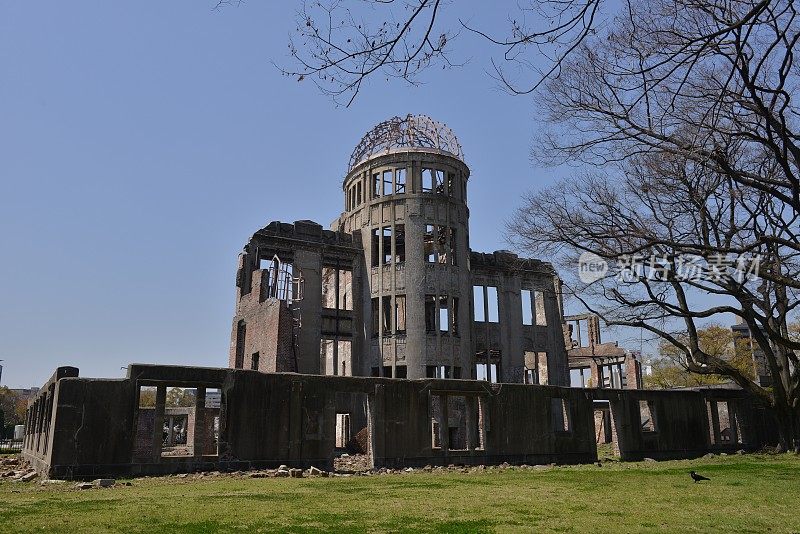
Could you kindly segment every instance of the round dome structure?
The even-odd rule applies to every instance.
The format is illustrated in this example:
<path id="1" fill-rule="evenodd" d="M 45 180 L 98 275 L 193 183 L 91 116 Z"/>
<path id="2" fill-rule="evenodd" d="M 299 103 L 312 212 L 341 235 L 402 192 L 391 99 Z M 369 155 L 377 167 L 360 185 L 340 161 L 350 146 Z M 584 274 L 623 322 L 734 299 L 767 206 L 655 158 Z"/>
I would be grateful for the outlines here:
<path id="1" fill-rule="evenodd" d="M 459 141 L 453 131 L 446 125 L 433 119 L 426 115 L 409 115 L 404 118 L 394 117 L 377 125 L 363 137 L 351 155 L 348 167 L 348 171 L 352 170 L 356 165 L 376 155 L 387 153 L 399 149 L 412 149 L 417 148 L 432 149 L 448 153 L 463 161 L 464 157 Z"/>

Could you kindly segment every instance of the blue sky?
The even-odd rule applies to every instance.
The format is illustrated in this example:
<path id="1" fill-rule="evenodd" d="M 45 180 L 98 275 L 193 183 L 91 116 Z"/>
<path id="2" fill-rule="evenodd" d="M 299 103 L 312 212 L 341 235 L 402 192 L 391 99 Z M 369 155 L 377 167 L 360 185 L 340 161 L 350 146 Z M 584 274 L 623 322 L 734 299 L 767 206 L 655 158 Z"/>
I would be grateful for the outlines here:
<path id="1" fill-rule="evenodd" d="M 213 0 L 131 2 L 0 0 L 0 353 L 4 366 L 2 384 L 20 388 L 43 383 L 58 365 L 76 365 L 84 376 L 122 376 L 121 367 L 133 362 L 226 366 L 233 304 L 236 255 L 252 233 L 272 220 L 314 219 L 326 226 L 341 212 L 343 197 L 340 186 L 352 148 L 372 125 L 391 116 L 422 112 L 450 125 L 460 138 L 470 169 L 471 246 L 478 251 L 506 248 L 501 223 L 518 204 L 521 191 L 550 184 L 557 171 L 538 167 L 528 158 L 534 134 L 540 127 L 531 98 L 508 96 L 485 73 L 487 60 L 481 41 L 463 35 L 455 58 L 470 61 L 463 69 L 427 72 L 420 88 L 375 79 L 350 109 L 337 106 L 311 84 L 282 77 L 271 62 L 287 64 L 287 36 L 294 24 L 293 2 L 247 2 L 240 7 L 213 11 Z M 474 1 L 459 9 L 488 28 L 500 28 L 505 16 L 491 3 Z"/>

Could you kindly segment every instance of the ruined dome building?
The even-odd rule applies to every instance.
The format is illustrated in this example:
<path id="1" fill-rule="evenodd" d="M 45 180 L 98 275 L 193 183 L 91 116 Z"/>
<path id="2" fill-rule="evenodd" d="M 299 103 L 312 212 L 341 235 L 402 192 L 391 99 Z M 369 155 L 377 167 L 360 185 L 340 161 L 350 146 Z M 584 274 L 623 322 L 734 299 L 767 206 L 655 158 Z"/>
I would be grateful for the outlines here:
<path id="1" fill-rule="evenodd" d="M 406 378 L 458 378 L 536 384 L 570 385 L 559 278 L 550 264 L 507 252 L 481 253 L 470 250 L 468 192 L 470 174 L 460 143 L 450 128 L 422 114 L 383 121 L 366 134 L 352 153 L 343 183 L 344 210 L 327 231 L 312 221 L 273 222 L 254 234 L 239 257 L 237 301 L 232 333 L 229 367 L 314 374 Z"/>
<path id="2" fill-rule="evenodd" d="M 447 127 L 424 116 L 409 116 L 380 123 L 362 139 L 352 156 L 343 184 L 344 210 L 327 231 L 314 221 L 272 222 L 252 236 L 238 259 L 236 306 L 227 368 L 131 363 L 123 380 L 80 377 L 77 367 L 61 366 L 28 400 L 22 454 L 38 472 L 52 478 L 88 478 L 279 467 L 334 469 L 345 451 L 362 453 L 365 468 L 449 465 L 585 463 L 598 461 L 597 443 L 609 443 L 622 460 L 686 458 L 717 452 L 752 450 L 778 442 L 772 410 L 752 402 L 744 391 L 726 388 L 661 391 L 638 389 L 642 374 L 634 355 L 612 343 L 601 343 L 598 317 L 589 315 L 564 316 L 560 280 L 550 264 L 503 251 L 480 253 L 469 248 L 468 168 L 456 136 Z"/>

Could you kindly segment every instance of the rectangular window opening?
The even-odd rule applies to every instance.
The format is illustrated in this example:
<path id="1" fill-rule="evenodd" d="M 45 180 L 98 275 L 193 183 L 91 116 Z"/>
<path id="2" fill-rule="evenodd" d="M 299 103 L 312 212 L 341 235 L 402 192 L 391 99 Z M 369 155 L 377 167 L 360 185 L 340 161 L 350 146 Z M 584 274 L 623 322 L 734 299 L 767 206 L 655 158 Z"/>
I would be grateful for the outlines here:
<path id="1" fill-rule="evenodd" d="M 336 413 L 335 447 L 338 449 L 344 449 L 349 445 L 351 437 L 350 434 L 351 430 L 350 425 L 350 413 Z"/>
<path id="2" fill-rule="evenodd" d="M 729 403 L 725 401 L 718 401 L 717 403 L 718 417 L 720 433 L 720 441 L 723 443 L 730 443 L 734 442 L 733 437 L 733 429 L 731 421 L 731 411 L 729 408 Z"/>
<path id="3" fill-rule="evenodd" d="M 405 262 L 405 228 L 404 224 L 396 224 L 395 227 L 395 263 L 397 264 Z"/>
<path id="4" fill-rule="evenodd" d="M 194 455 L 193 429 L 189 426 L 195 419 L 196 389 L 166 386 L 166 392 L 164 414 L 162 422 L 162 438 L 161 457 L 182 457 Z"/>
<path id="5" fill-rule="evenodd" d="M 376 337 L 379 335 L 380 321 L 379 298 L 372 298 L 371 301 L 372 331 L 372 337 Z"/>
<path id="6" fill-rule="evenodd" d="M 381 175 L 378 173 L 374 173 L 372 183 L 372 198 L 375 199 L 380 197 L 381 187 Z"/>
<path id="7" fill-rule="evenodd" d="M 498 383 L 498 368 L 497 364 L 493 363 L 488 364 L 484 363 L 477 363 L 476 366 L 476 379 L 479 380 L 487 381 L 491 383 Z"/>
<path id="8" fill-rule="evenodd" d="M 322 271 L 322 278 L 321 282 L 322 288 L 322 307 L 329 309 L 336 309 L 337 270 L 333 268 L 323 266 Z"/>
<path id="9" fill-rule="evenodd" d="M 352 341 L 339 339 L 337 342 L 337 360 L 336 373 L 340 376 L 352 376 Z"/>
<path id="10" fill-rule="evenodd" d="M 570 370 L 570 387 L 583 388 L 589 387 L 588 383 L 591 373 L 590 368 L 574 368 Z"/>
<path id="11" fill-rule="evenodd" d="M 447 226 L 436 226 L 436 247 L 438 263 L 445 265 L 449 263 L 448 252 L 448 246 L 447 242 L 448 230 Z"/>
<path id="12" fill-rule="evenodd" d="M 436 295 L 425 295 L 425 317 L 426 333 L 436 333 Z"/>
<path id="13" fill-rule="evenodd" d="M 382 245 L 383 249 L 382 256 L 382 264 L 386 265 L 391 264 L 392 260 L 392 227 L 384 227 L 382 230 Z"/>
<path id="14" fill-rule="evenodd" d="M 440 170 L 435 170 L 435 190 L 436 194 L 444 195 L 446 193 L 445 188 L 445 182 L 444 171 Z"/>
<path id="15" fill-rule="evenodd" d="M 400 169 L 396 169 L 395 174 L 395 194 L 402 194 L 406 192 L 406 171 L 405 167 Z"/>
<path id="16" fill-rule="evenodd" d="M 524 356 L 524 363 L 525 369 L 524 383 L 530 385 L 535 385 L 540 383 L 538 368 L 538 356 L 536 352 L 529 351 L 525 351 Z"/>
<path id="17" fill-rule="evenodd" d="M 577 331 L 579 346 L 591 346 L 591 341 L 588 332 L 588 320 L 576 320 L 577 326 Z"/>
<path id="18" fill-rule="evenodd" d="M 406 295 L 395 295 L 395 315 L 396 333 L 401 334 L 406 334 Z"/>
<path id="19" fill-rule="evenodd" d="M 431 424 L 431 445 L 432 449 L 441 449 L 443 440 L 441 433 L 446 426 L 443 422 L 442 397 L 438 395 L 431 394 L 429 397 L 429 409 Z"/>
<path id="20" fill-rule="evenodd" d="M 472 415 L 468 413 L 469 406 L 468 399 L 463 396 L 447 395 L 448 421 L 448 449 L 456 451 L 465 451 L 469 449 L 468 442 L 472 442 L 474 448 L 475 439 L 468 435 L 470 428 L 467 423 L 467 419 Z"/>
<path id="21" fill-rule="evenodd" d="M 387 170 L 382 173 L 383 179 L 383 189 L 382 196 L 387 196 L 392 195 L 394 186 L 393 171 Z"/>
<path id="22" fill-rule="evenodd" d="M 474 317 L 474 322 L 485 322 L 485 309 L 484 290 L 484 286 L 473 286 Z"/>
<path id="23" fill-rule="evenodd" d="M 536 370 L 534 367 L 533 369 L 526 366 L 525 369 L 524 383 L 530 385 L 534 385 L 538 384 L 538 378 L 536 374 Z"/>
<path id="24" fill-rule="evenodd" d="M 344 452 L 361 454 L 366 456 L 366 467 L 370 468 L 373 466 L 372 461 L 371 440 L 370 436 L 371 428 L 370 422 L 372 409 L 366 393 L 341 391 L 334 394 L 333 405 L 330 409 L 335 416 L 332 426 L 333 433 L 334 457 L 338 458 Z M 318 425 L 314 425 L 320 440 L 327 434 L 327 421 L 320 417 Z M 325 402 L 319 405 L 320 414 L 328 411 L 329 407 Z M 379 368 L 373 368 L 373 376 L 379 376 Z M 346 469 L 346 466 L 334 465 L 335 470 Z M 312 429 L 307 427 L 306 434 Z"/>
<path id="25" fill-rule="evenodd" d="M 195 420 L 200 422 L 196 424 L 194 435 L 195 433 L 194 448 L 200 447 L 199 455 L 219 455 L 219 429 L 220 414 L 222 403 L 222 390 L 219 388 L 206 388 L 205 393 L 205 400 L 202 415 L 196 415 Z"/>
<path id="26" fill-rule="evenodd" d="M 523 325 L 533 325 L 533 313 L 532 296 L 530 290 L 521 290 L 522 311 Z"/>
<path id="27" fill-rule="evenodd" d="M 320 354 L 325 376 L 326 375 L 330 376 L 336 374 L 335 353 L 335 340 L 331 339 L 323 339 L 320 340 Z"/>
<path id="28" fill-rule="evenodd" d="M 382 326 L 383 336 L 391 336 L 392 332 L 391 317 L 392 317 L 391 302 L 391 296 L 381 296 L 382 304 L 382 316 L 383 324 Z"/>
<path id="29" fill-rule="evenodd" d="M 380 228 L 374 228 L 371 232 L 371 266 L 376 268 L 379 264 L 380 256 Z"/>
<path id="30" fill-rule="evenodd" d="M 250 369 L 258 371 L 259 369 L 260 360 L 260 356 L 259 352 L 256 352 L 252 354 L 251 359 L 251 365 Z"/>
<path id="31" fill-rule="evenodd" d="M 425 261 L 428 263 L 436 263 L 436 249 L 434 231 L 434 225 L 426 225 L 425 229 L 424 240 L 424 249 Z"/>
<path id="32" fill-rule="evenodd" d="M 439 330 L 443 335 L 449 334 L 450 329 L 449 318 L 450 320 L 449 298 L 446 296 L 439 296 L 438 299 Z"/>
<path id="33" fill-rule="evenodd" d="M 445 379 L 450 379 L 450 369 L 448 366 L 440 365 L 430 365 L 426 367 L 426 378 Z"/>
<path id="34" fill-rule="evenodd" d="M 139 392 L 139 408 L 151 408 L 155 407 L 156 401 L 157 388 L 153 386 L 141 386 Z"/>
<path id="35" fill-rule="evenodd" d="M 345 270 L 339 269 L 339 294 L 338 309 L 342 310 L 353 311 L 353 298 L 352 294 L 353 290 L 352 277 L 352 270 Z"/>
<path id="36" fill-rule="evenodd" d="M 488 319 L 488 322 L 493 323 L 499 322 L 499 308 L 498 295 L 497 288 L 493 286 L 487 286 Z"/>
<path id="37" fill-rule="evenodd" d="M 423 168 L 421 177 L 422 179 L 422 193 L 429 193 L 433 192 L 434 186 L 434 170 L 430 169 Z"/>
<path id="38" fill-rule="evenodd" d="M 640 424 L 642 432 L 656 432 L 656 426 L 651 403 L 646 400 L 639 400 Z"/>
<path id="39" fill-rule="evenodd" d="M 551 398 L 551 419 L 554 432 L 559 433 L 566 433 L 571 431 L 570 427 L 569 400 L 561 398 Z"/>
<path id="40" fill-rule="evenodd" d="M 262 288 L 263 293 L 266 298 L 275 298 L 283 301 L 292 302 L 295 297 L 300 295 L 301 286 L 295 278 L 295 269 L 292 263 L 285 261 L 279 261 L 276 256 L 270 259 L 266 258 L 261 258 L 259 262 L 259 269 L 268 271 L 266 278 L 267 282 L 266 286 Z M 298 274 L 301 272 L 297 269 Z"/>

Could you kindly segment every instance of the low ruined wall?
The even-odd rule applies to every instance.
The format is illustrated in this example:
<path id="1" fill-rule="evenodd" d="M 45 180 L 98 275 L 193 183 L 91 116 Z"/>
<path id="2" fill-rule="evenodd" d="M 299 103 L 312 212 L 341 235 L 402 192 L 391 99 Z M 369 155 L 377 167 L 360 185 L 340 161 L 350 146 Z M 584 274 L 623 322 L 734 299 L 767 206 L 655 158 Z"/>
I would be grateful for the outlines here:
<path id="1" fill-rule="evenodd" d="M 523 463 L 579 463 L 596 461 L 595 404 L 608 402 L 616 444 L 623 459 L 690 457 L 714 450 L 758 447 L 768 433 L 738 391 L 686 391 L 600 390 L 514 384 L 491 384 L 480 381 L 425 379 L 419 380 L 262 373 L 248 370 L 132 365 L 125 380 L 84 379 L 71 376 L 54 379 L 51 385 L 50 446 L 36 450 L 27 439 L 24 453 L 39 470 L 57 478 L 175 473 L 199 469 L 237 469 L 271 467 L 281 465 L 331 468 L 336 446 L 337 420 L 354 420 L 353 435 L 365 426 L 368 430 L 366 442 L 374 466 Z M 177 456 L 161 452 L 166 393 L 170 387 L 196 388 L 198 397 L 191 413 L 187 449 Z M 155 407 L 138 408 L 141 387 L 157 388 Z M 205 391 L 219 388 L 223 399 L 219 409 L 205 407 Z M 735 423 L 725 426 L 711 416 L 715 411 Z M 336 417 L 343 410 L 351 411 L 351 417 Z M 47 407 L 46 402 L 31 405 Z"/>

